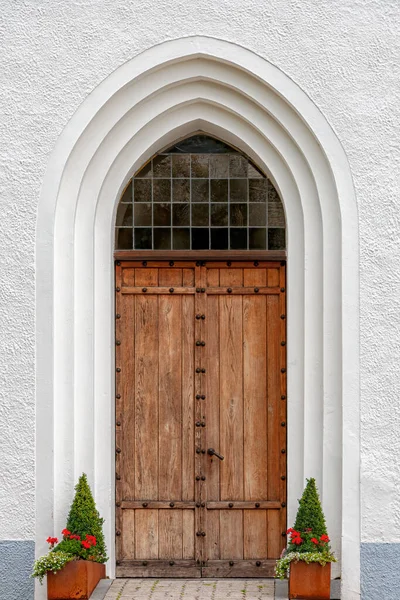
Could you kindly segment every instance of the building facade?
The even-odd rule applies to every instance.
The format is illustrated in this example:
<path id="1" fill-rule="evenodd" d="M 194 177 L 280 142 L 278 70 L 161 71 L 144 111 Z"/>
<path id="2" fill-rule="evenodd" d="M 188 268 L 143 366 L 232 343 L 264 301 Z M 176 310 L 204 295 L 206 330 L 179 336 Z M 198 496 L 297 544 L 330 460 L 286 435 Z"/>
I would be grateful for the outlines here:
<path id="1" fill-rule="evenodd" d="M 277 500 L 281 506 L 263 505 L 267 515 L 280 508 L 274 534 L 292 521 L 306 477 L 316 477 L 338 562 L 332 575 L 341 578 L 341 599 L 395 599 L 399 576 L 395 566 L 400 543 L 397 526 L 400 503 L 398 421 L 398 238 L 400 227 L 396 209 L 399 187 L 398 5 L 394 3 L 287 3 L 275 0 L 267 6 L 257 0 L 252 3 L 131 4 L 111 3 L 3 4 L 2 127 L 2 270 L 2 408 L 0 518 L 0 578 L 5 600 L 43 598 L 43 590 L 29 579 L 32 560 L 46 550 L 45 537 L 61 532 L 78 476 L 86 471 L 105 524 L 111 578 L 119 574 L 119 543 L 130 527 L 119 514 L 119 467 L 129 471 L 132 463 L 119 454 L 118 409 L 123 422 L 128 410 L 117 402 L 124 393 L 124 327 L 115 320 L 129 295 L 146 294 L 150 283 L 130 274 L 136 268 L 165 266 L 195 271 L 180 281 L 159 277 L 155 294 L 185 294 L 196 303 L 196 288 L 224 294 L 261 293 L 248 304 L 276 295 L 279 351 L 277 389 L 286 409 L 276 408 L 281 471 L 276 471 L 279 492 L 264 501 Z M 246 176 L 229 168 L 229 202 L 239 204 L 232 191 L 246 178 L 246 206 L 237 218 L 230 207 L 224 222 L 223 196 L 194 199 L 192 177 L 206 180 L 210 195 L 214 186 L 211 171 L 177 175 L 189 181 L 188 204 L 208 203 L 209 247 L 196 240 L 205 210 L 192 208 L 187 222 L 171 208 L 147 218 L 126 195 L 150 163 L 152 202 L 157 204 L 155 160 L 163 152 L 174 169 L 173 147 L 197 135 L 216 141 L 246 161 Z M 241 285 L 221 275 L 212 284 L 195 249 L 214 251 L 226 262 L 243 261 Z M 252 205 L 251 190 L 262 177 L 277 196 L 268 204 L 267 227 Z M 177 247 L 188 252 L 182 264 L 169 265 Z M 260 266 L 266 270 L 267 284 L 249 271 Z M 168 210 L 170 232 L 157 231 Z M 279 198 L 284 208 L 284 223 L 277 216 Z M 129 442 L 122 439 L 122 456 L 129 454 Z M 181 442 L 193 447 L 196 433 Z M 148 360 L 152 351 L 147 346 L 140 360 Z M 115 226 L 124 231 L 115 244 Z M 251 346 L 251 336 L 237 343 Z M 137 426 L 136 443 L 145 430 Z M 246 410 L 263 411 L 262 403 Z M 242 412 L 232 432 L 244 421 Z M 259 461 L 248 463 L 256 473 Z M 178 343 L 184 362 L 188 354 Z M 220 442 L 228 430 L 221 425 Z M 130 253 L 114 256 L 115 249 Z M 241 470 L 233 467 L 231 479 Z"/>

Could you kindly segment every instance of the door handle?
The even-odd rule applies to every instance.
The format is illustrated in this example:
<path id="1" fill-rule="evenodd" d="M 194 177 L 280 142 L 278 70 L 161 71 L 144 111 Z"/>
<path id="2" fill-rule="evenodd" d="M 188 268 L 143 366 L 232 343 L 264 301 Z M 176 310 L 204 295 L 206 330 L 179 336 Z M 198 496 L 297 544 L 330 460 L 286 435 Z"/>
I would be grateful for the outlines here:
<path id="1" fill-rule="evenodd" d="M 212 448 L 209 448 L 207 451 L 208 455 L 213 456 L 215 456 L 222 461 L 223 459 L 224 461 L 224 456 L 223 456 L 217 452 Z"/>

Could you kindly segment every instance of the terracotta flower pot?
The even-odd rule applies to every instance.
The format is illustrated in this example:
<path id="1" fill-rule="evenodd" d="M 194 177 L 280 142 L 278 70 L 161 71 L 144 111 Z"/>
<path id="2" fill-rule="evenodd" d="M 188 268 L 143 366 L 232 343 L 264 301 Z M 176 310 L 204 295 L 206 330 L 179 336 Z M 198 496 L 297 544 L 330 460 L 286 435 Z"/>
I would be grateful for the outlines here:
<path id="1" fill-rule="evenodd" d="M 105 578 L 105 565 L 91 561 L 81 560 L 68 562 L 61 570 L 54 574 L 49 572 L 47 576 L 47 590 L 48 600 L 87 600 L 98 583 L 100 579 Z"/>
<path id="2" fill-rule="evenodd" d="M 290 563 L 289 586 L 289 599 L 314 600 L 330 600 L 330 595 L 331 562 L 323 566 L 317 563 L 312 563 L 308 564 L 302 561 Z"/>

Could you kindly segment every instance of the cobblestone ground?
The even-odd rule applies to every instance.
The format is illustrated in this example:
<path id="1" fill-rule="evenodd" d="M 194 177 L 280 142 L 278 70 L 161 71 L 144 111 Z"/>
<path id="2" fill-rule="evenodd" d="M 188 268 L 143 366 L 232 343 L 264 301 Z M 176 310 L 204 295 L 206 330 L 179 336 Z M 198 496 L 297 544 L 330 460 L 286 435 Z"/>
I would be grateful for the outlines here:
<path id="1" fill-rule="evenodd" d="M 178 579 L 117 579 L 112 584 L 104 600 L 228 600 L 274 600 L 274 580 L 256 579 L 224 579 L 220 580 L 200 579 L 190 579 L 186 580 Z"/>

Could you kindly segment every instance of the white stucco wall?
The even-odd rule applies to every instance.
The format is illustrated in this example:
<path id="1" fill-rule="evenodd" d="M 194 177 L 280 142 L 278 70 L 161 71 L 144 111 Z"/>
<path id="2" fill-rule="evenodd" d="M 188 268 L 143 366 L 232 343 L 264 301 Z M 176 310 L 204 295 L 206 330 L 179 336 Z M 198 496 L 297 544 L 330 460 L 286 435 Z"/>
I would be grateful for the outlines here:
<path id="1" fill-rule="evenodd" d="M 32 0 L 21 3 L 3 0 L 1 23 L 4 46 L 0 68 L 1 110 L 0 161 L 1 210 L 0 215 L 0 339 L 1 351 L 0 458 L 2 482 L 0 489 L 0 539 L 30 539 L 34 538 L 34 253 L 36 208 L 47 160 L 64 126 L 88 94 L 112 71 L 141 51 L 163 40 L 202 33 L 239 43 L 268 59 L 296 81 L 320 108 L 341 141 L 350 161 L 360 211 L 361 251 L 362 528 L 362 541 L 400 542 L 400 498 L 396 488 L 400 479 L 399 403 L 399 340 L 399 219 L 395 204 L 399 191 L 400 156 L 398 150 L 400 107 L 398 86 L 400 58 L 397 29 L 400 16 L 400 5 L 395 1 L 342 0 L 338 5 L 328 0 L 269 1 L 255 0 L 187 1 L 172 0 L 123 2 L 119 0 L 43 1 Z"/>

